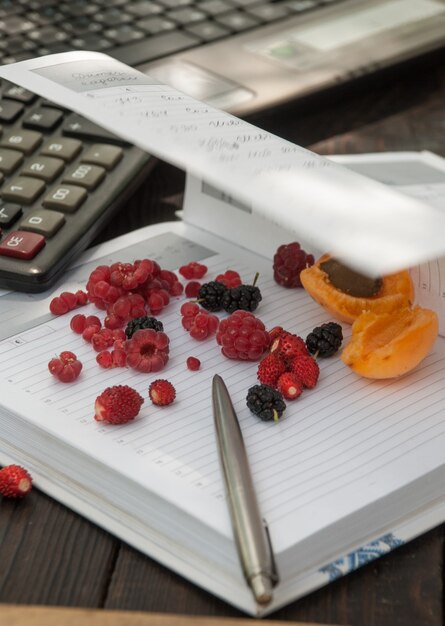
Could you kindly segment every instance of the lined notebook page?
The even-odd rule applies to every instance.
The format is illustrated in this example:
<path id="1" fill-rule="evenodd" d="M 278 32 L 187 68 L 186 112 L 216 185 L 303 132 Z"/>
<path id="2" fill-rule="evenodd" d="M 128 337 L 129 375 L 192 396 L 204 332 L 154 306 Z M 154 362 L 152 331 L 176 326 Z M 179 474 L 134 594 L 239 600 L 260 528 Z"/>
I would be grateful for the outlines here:
<path id="1" fill-rule="evenodd" d="M 24 407 L 30 421 L 39 424 L 92 454 L 102 461 L 143 482 L 150 488 L 164 490 L 165 496 L 205 518 L 208 523 L 229 536 L 230 530 L 215 443 L 210 392 L 214 373 L 222 375 L 231 393 L 242 427 L 263 514 L 269 523 L 275 547 L 278 551 L 442 464 L 445 459 L 444 384 L 445 353 L 444 340 L 439 339 L 433 352 L 416 371 L 398 381 L 369 381 L 352 374 L 337 356 L 320 361 L 320 382 L 314 390 L 306 390 L 298 400 L 289 403 L 284 418 L 278 423 L 264 423 L 250 413 L 245 404 L 247 389 L 256 382 L 257 364 L 229 360 L 222 356 L 214 338 L 198 343 L 180 325 L 179 307 L 185 300 L 181 298 L 171 302 L 160 316 L 171 342 L 170 361 L 162 373 L 145 375 L 126 368 L 103 370 L 96 363 L 92 347 L 69 329 L 70 314 L 56 318 L 0 343 L 0 387 L 4 398 L 24 398 L 18 406 Z M 287 290 L 274 283 L 269 262 L 252 255 L 252 267 L 241 267 L 237 261 L 216 255 L 205 261 L 209 268 L 206 281 L 230 267 L 238 269 L 248 284 L 257 269 L 261 271 L 259 283 L 264 299 L 255 313 L 269 328 L 278 324 L 305 337 L 315 326 L 330 319 L 302 290 Z M 99 425 L 93 418 L 95 397 L 108 385 L 128 384 L 136 388 L 146 399 L 139 417 L 132 423 L 120 426 Z M 74 351 L 85 365 L 81 377 L 73 384 L 60 384 L 47 371 L 48 360 L 63 350 Z M 169 378 L 177 389 L 177 401 L 169 407 L 155 408 L 147 398 L 148 384 L 156 378 Z M 184 363 L 189 355 L 197 356 L 203 364 L 199 372 L 190 372 Z M 95 309 L 87 307 L 80 311 L 103 315 Z M 343 331 L 347 339 L 350 329 L 346 325 Z"/>

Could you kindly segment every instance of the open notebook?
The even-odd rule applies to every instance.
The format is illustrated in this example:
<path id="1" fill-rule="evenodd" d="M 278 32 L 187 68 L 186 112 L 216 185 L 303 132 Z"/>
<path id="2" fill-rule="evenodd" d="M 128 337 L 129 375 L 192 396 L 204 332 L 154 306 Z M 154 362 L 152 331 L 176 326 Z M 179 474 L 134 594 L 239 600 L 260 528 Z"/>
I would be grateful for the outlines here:
<path id="1" fill-rule="evenodd" d="M 147 376 L 127 369 L 100 370 L 91 346 L 69 329 L 70 314 L 56 318 L 47 311 L 52 294 L 29 295 L 12 293 L 1 293 L 0 390 L 0 463 L 20 462 L 31 471 L 39 488 L 185 577 L 252 615 L 267 613 L 385 553 L 445 519 L 445 440 L 444 405 L 445 339 L 439 338 L 432 353 L 415 371 L 399 380 L 376 382 L 357 377 L 336 356 L 322 361 L 319 385 L 289 405 L 280 423 L 262 423 L 245 406 L 246 390 L 256 382 L 257 364 L 226 360 L 214 339 L 196 343 L 180 325 L 179 309 L 184 297 L 172 301 L 160 316 L 171 341 L 171 358 L 164 372 Z M 247 250 L 222 238 L 217 224 L 213 232 L 190 225 L 199 203 L 192 180 L 188 186 L 184 221 L 151 226 L 122 237 L 87 253 L 54 293 L 83 287 L 91 270 L 99 264 L 153 257 L 165 268 L 174 269 L 191 259 L 206 262 L 209 280 L 229 267 L 238 269 L 246 283 L 258 272 L 263 299 L 255 314 L 269 327 L 279 324 L 304 336 L 315 326 L 330 319 L 302 290 L 286 290 L 273 282 L 271 256 L 262 243 L 267 239 L 270 248 L 289 239 L 278 227 L 264 231 L 254 216 Z M 281 580 L 272 605 L 260 612 L 243 577 L 232 535 L 216 447 L 211 404 L 211 380 L 216 372 L 224 378 L 234 402 L 245 440 L 262 513 L 268 523 Z M 120 426 L 101 425 L 93 420 L 94 399 L 107 385 L 130 384 L 146 398 L 149 381 L 162 376 L 174 382 L 178 399 L 171 407 L 156 408 L 147 399 L 136 421 Z M 85 364 L 79 380 L 67 386 L 57 382 L 47 371 L 47 361 L 62 350 L 73 350 Z M 201 371 L 189 372 L 184 361 L 191 354 L 202 360 Z M 99 313 L 91 304 L 81 312 Z M 214 197 L 214 209 L 223 201 Z M 344 325 L 346 341 L 351 330 Z"/>

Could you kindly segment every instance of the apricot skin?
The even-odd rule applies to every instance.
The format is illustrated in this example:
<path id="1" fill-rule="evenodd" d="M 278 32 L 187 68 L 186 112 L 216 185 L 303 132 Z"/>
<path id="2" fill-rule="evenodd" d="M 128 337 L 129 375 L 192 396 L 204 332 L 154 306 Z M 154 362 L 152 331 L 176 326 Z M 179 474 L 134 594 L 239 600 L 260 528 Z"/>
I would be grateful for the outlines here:
<path id="1" fill-rule="evenodd" d="M 345 293 L 333 286 L 330 282 L 326 273 L 320 268 L 320 264 L 329 259 L 331 255 L 325 254 L 312 266 L 303 270 L 300 275 L 300 279 L 304 287 L 311 297 L 331 315 L 340 321 L 351 323 L 365 311 L 373 311 L 379 313 L 392 312 L 411 305 L 414 298 L 414 287 L 409 272 L 406 270 L 383 277 L 381 290 L 375 295 L 370 297 L 356 297 Z"/>
<path id="2" fill-rule="evenodd" d="M 382 379 L 398 377 L 415 368 L 430 352 L 438 335 L 438 319 L 435 312 L 417 306 L 413 308 L 406 307 L 390 313 L 379 314 L 369 311 L 359 316 L 352 326 L 352 336 L 341 355 L 342 361 L 358 374 L 365 377 L 375 379 Z"/>

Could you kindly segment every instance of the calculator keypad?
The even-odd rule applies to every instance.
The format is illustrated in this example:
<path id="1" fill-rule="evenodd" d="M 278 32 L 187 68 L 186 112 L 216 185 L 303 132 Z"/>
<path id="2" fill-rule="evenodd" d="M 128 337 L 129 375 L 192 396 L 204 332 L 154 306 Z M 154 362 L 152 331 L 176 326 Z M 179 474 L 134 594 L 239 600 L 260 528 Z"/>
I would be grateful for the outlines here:
<path id="1" fill-rule="evenodd" d="M 154 161 L 150 156 L 98 126 L 58 105 L 42 99 L 20 86 L 2 82 L 0 100 L 0 287 L 33 292 L 42 291 L 51 285 L 71 260 L 84 249 L 135 186 L 144 180 Z"/>

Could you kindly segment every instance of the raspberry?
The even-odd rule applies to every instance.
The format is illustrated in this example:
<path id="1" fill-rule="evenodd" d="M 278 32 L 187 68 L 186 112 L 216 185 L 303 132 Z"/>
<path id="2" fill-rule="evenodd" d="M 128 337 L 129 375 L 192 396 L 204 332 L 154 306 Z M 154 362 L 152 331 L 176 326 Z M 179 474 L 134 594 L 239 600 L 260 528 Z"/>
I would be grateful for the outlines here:
<path id="1" fill-rule="evenodd" d="M 77 379 L 82 369 L 82 363 L 79 361 L 74 353 L 67 351 L 63 351 L 58 357 L 51 359 L 48 364 L 48 368 L 51 374 L 57 378 L 62 382 L 71 382 Z"/>
<path id="2" fill-rule="evenodd" d="M 319 367 L 314 358 L 308 355 L 300 355 L 293 360 L 290 367 L 290 371 L 300 380 L 304 387 L 311 389 L 314 388 L 317 383 L 319 376 Z"/>
<path id="3" fill-rule="evenodd" d="M 141 372 L 157 372 L 164 368 L 169 358 L 169 338 L 165 333 L 151 329 L 143 329 L 135 331 L 133 337 L 125 342 L 125 348 L 127 355 L 127 364 L 134 369 Z"/>
<path id="4" fill-rule="evenodd" d="M 190 332 L 191 337 L 197 340 L 204 340 L 215 333 L 218 327 L 219 323 L 218 317 L 202 309 L 198 313 L 191 318 L 191 324 L 189 318 L 183 318 L 183 320 L 187 320 L 186 325 L 190 326 L 186 329 Z"/>
<path id="5" fill-rule="evenodd" d="M 297 335 L 284 331 L 273 342 L 270 349 L 271 353 L 276 353 L 289 362 L 298 355 L 307 355 L 308 351 L 305 343 L 303 339 Z"/>
<path id="6" fill-rule="evenodd" d="M 228 288 L 234 288 L 240 286 L 242 282 L 239 273 L 233 270 L 228 269 L 224 274 L 218 275 L 215 280 L 224 284 Z"/>
<path id="7" fill-rule="evenodd" d="M 296 242 L 282 245 L 277 249 L 273 259 L 273 266 L 274 278 L 277 283 L 287 288 L 303 287 L 300 280 L 300 272 L 304 269 L 314 264 L 314 256 L 301 249 L 300 244 Z"/>
<path id="8" fill-rule="evenodd" d="M 99 330 L 101 327 L 101 323 L 100 318 L 94 315 L 90 315 L 86 317 L 85 325 L 86 327 L 94 325 L 99 327 Z"/>
<path id="9" fill-rule="evenodd" d="M 170 381 L 163 379 L 157 379 L 150 384 L 149 389 L 149 396 L 153 404 L 160 406 L 165 406 L 171 404 L 174 400 L 176 396 L 176 392 L 174 387 Z"/>
<path id="10" fill-rule="evenodd" d="M 111 330 L 104 328 L 101 329 L 91 337 L 91 343 L 94 350 L 98 352 L 105 350 L 113 345 L 114 339 Z"/>
<path id="11" fill-rule="evenodd" d="M 265 356 L 260 363 L 257 372 L 257 376 L 260 383 L 265 384 L 276 389 L 278 379 L 286 370 L 286 365 L 283 359 L 278 355 L 272 353 Z"/>
<path id="12" fill-rule="evenodd" d="M 97 363 L 102 367 L 106 369 L 117 367 L 124 367 L 126 364 L 126 351 L 120 348 L 118 348 L 111 351 L 106 350 L 99 352 L 96 358 Z"/>
<path id="13" fill-rule="evenodd" d="M 112 367 L 113 365 L 113 358 L 111 352 L 106 350 L 102 350 L 104 351 L 99 352 L 96 357 L 96 361 L 102 368 L 107 369 Z"/>
<path id="14" fill-rule="evenodd" d="M 291 400 L 295 399 L 299 397 L 303 391 L 303 385 L 301 381 L 295 373 L 289 372 L 284 372 L 279 378 L 277 382 L 277 386 L 278 390 L 286 399 Z"/>
<path id="15" fill-rule="evenodd" d="M 201 363 L 199 359 L 195 357 L 191 356 L 187 358 L 186 364 L 188 369 L 192 371 L 196 371 L 200 369 Z"/>
<path id="16" fill-rule="evenodd" d="M 205 309 L 211 312 L 219 311 L 222 307 L 222 299 L 228 288 L 222 283 L 216 281 L 212 281 L 202 285 L 198 293 L 198 300 Z"/>
<path id="17" fill-rule="evenodd" d="M 81 314 L 78 314 L 74 315 L 70 322 L 70 327 L 74 332 L 78 334 L 82 334 L 85 328 L 86 323 L 86 319 L 85 315 Z"/>
<path id="18" fill-rule="evenodd" d="M 27 495 L 32 490 L 32 478 L 28 471 L 19 465 L 9 465 L 4 467 L 0 471 L 0 493 L 3 497 L 14 498 L 21 498 Z"/>
<path id="19" fill-rule="evenodd" d="M 198 294 L 202 284 L 196 281 L 192 281 L 188 283 L 187 284 L 185 288 L 185 296 L 188 298 L 194 298 L 198 297 Z"/>
<path id="20" fill-rule="evenodd" d="M 74 309 L 77 305 L 77 297 L 75 294 L 65 291 L 67 292 L 62 292 L 60 295 L 60 299 L 67 304 L 69 310 L 70 310 Z"/>
<path id="21" fill-rule="evenodd" d="M 93 336 L 100 331 L 101 326 L 94 324 L 85 327 L 84 331 L 82 332 L 82 336 L 85 341 L 91 342 Z"/>
<path id="22" fill-rule="evenodd" d="M 50 312 L 54 314 L 55 315 L 62 315 L 66 313 L 70 310 L 68 304 L 58 296 L 55 296 L 51 301 L 49 306 Z"/>
<path id="23" fill-rule="evenodd" d="M 309 352 L 317 357 L 329 357 L 336 353 L 342 344 L 343 336 L 341 326 L 335 322 L 328 322 L 330 323 L 323 324 L 319 327 L 315 327 L 311 333 L 310 332 L 306 339 L 306 345 Z"/>
<path id="24" fill-rule="evenodd" d="M 244 311 L 236 311 L 227 318 L 220 322 L 216 337 L 218 344 L 222 346 L 221 353 L 228 358 L 254 361 L 259 360 L 269 346 L 270 339 L 268 334 L 262 321 L 255 317 L 252 313 Z"/>
<path id="25" fill-rule="evenodd" d="M 111 424 L 121 424 L 126 423 L 132 420 L 138 415 L 144 400 L 140 394 L 134 389 L 126 385 L 118 385 L 107 388 L 96 398 L 94 419 L 97 421 L 105 421 Z"/>
<path id="26" fill-rule="evenodd" d="M 179 272 L 182 276 L 188 280 L 193 279 L 199 279 L 203 277 L 206 273 L 208 269 L 206 266 L 197 262 L 191 262 L 186 265 L 180 267 Z"/>
<path id="27" fill-rule="evenodd" d="M 282 394 L 276 390 L 266 385 L 262 384 L 260 385 L 255 385 L 249 389 L 247 394 L 246 403 L 251 412 L 258 416 L 261 420 L 266 421 L 271 420 L 278 421 L 285 410 L 286 406 L 284 402 Z"/>
<path id="28" fill-rule="evenodd" d="M 78 306 L 83 306 L 87 304 L 88 302 L 88 294 L 82 290 L 78 290 L 75 294 Z"/>
<path id="29" fill-rule="evenodd" d="M 146 316 L 142 316 L 130 320 L 127 325 L 125 329 L 125 334 L 127 338 L 131 338 L 134 333 L 138 330 L 146 328 L 151 328 L 157 331 L 163 331 L 163 325 L 160 321 L 153 317 Z"/>

